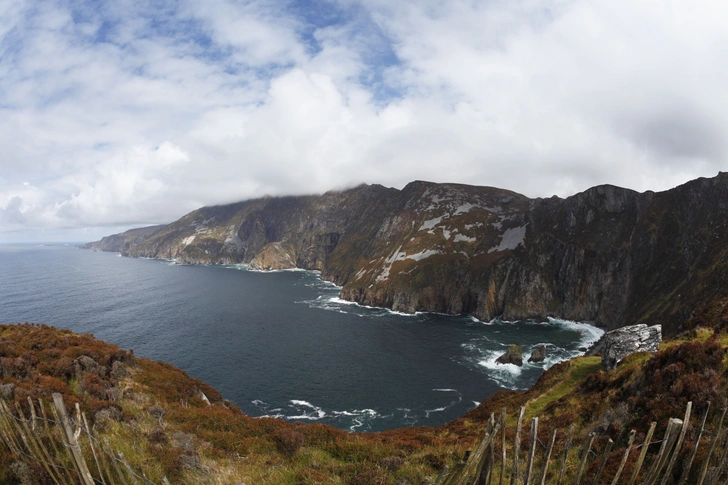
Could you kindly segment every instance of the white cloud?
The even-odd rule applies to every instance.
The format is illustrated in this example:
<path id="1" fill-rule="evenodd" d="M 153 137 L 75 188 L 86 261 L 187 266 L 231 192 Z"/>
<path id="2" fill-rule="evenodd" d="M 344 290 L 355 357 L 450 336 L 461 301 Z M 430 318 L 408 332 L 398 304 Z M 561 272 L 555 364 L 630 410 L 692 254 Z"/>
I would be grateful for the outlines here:
<path id="1" fill-rule="evenodd" d="M 397 2 L 344 0 L 328 3 L 331 18 L 314 25 L 289 2 L 184 2 L 151 8 L 147 2 L 29 2 L 10 0 L 0 5 L 0 195 L 0 232 L 167 222 L 198 206 L 264 195 L 319 192 L 365 182 L 401 186 L 415 178 L 499 186 L 534 196 L 565 195 L 605 182 L 643 190 L 659 190 L 725 169 L 728 150 L 728 65 L 723 61 L 728 47 L 728 7 L 716 1 L 516 0 L 509 2 Z"/>

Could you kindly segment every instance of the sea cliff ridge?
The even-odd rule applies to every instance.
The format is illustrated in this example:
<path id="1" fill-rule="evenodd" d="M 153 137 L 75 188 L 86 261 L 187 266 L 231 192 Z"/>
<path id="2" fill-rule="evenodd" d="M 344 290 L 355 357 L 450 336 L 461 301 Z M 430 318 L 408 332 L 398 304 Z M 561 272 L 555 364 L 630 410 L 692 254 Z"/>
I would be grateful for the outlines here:
<path id="1" fill-rule="evenodd" d="M 267 197 L 222 206 L 202 207 L 167 225 L 136 229 L 82 246 L 89 249 L 120 252 L 125 256 L 172 259 L 185 264 L 246 264 L 260 270 L 298 268 L 321 271 L 322 278 L 342 286 L 341 298 L 366 305 L 384 307 L 403 312 L 427 311 L 471 315 L 486 321 L 498 316 L 508 320 L 554 317 L 594 323 L 611 329 L 634 324 L 662 324 L 666 334 L 675 334 L 693 310 L 702 309 L 728 292 L 728 249 L 723 242 L 728 236 L 728 173 L 719 173 L 716 177 L 696 179 L 668 191 L 641 193 L 609 185 L 597 186 L 567 198 L 531 198 L 505 189 L 414 181 L 401 190 L 375 185 L 363 185 L 347 190 L 307 196 Z"/>

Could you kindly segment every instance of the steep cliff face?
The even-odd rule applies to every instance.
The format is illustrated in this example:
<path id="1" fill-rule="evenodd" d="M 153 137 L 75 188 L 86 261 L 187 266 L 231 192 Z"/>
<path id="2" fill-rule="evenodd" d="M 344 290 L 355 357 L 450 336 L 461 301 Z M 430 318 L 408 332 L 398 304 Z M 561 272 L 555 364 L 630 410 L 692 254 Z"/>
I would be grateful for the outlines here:
<path id="1" fill-rule="evenodd" d="M 224 206 L 202 208 L 169 225 L 133 238 L 126 233 L 113 237 L 125 243 L 115 246 L 105 239 L 89 247 L 122 251 L 124 255 L 173 259 L 188 264 L 222 264 L 249 263 L 253 268 L 270 269 L 289 267 L 322 270 L 322 277 L 342 286 L 342 298 L 406 312 L 433 311 L 456 314 L 466 312 L 486 321 L 498 315 L 508 319 L 558 317 L 598 323 L 613 328 L 637 323 L 662 324 L 668 334 L 695 309 L 709 305 L 712 300 L 728 293 L 728 250 L 723 242 L 728 236 L 728 173 L 709 179 L 699 179 L 663 193 L 640 193 L 612 186 L 599 186 L 568 198 L 530 199 L 517 193 L 489 187 L 413 182 L 400 191 L 375 185 L 315 196 L 265 198 Z"/>

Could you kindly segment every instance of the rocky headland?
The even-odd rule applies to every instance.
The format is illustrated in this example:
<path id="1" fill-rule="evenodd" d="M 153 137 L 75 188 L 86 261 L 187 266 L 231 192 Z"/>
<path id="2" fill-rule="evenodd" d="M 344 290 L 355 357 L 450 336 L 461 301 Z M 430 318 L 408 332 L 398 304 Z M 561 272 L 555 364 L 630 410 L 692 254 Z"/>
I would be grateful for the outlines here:
<path id="1" fill-rule="evenodd" d="M 722 172 L 715 177 L 698 179 L 667 191 L 639 193 L 610 185 L 598 186 L 564 199 L 557 197 L 532 199 L 505 189 L 414 181 L 401 190 L 371 184 L 316 196 L 268 197 L 228 205 L 201 208 L 164 227 L 137 229 L 84 246 L 92 249 L 121 252 L 124 256 L 172 259 L 184 264 L 248 264 L 251 268 L 264 270 L 294 268 L 321 270 L 322 278 L 342 286 L 341 297 L 350 301 L 407 312 L 424 311 L 472 315 L 484 321 L 499 316 L 509 320 L 552 317 L 591 322 L 612 329 L 635 324 L 661 324 L 666 335 L 679 331 L 682 322 L 728 292 L 728 175 Z"/>

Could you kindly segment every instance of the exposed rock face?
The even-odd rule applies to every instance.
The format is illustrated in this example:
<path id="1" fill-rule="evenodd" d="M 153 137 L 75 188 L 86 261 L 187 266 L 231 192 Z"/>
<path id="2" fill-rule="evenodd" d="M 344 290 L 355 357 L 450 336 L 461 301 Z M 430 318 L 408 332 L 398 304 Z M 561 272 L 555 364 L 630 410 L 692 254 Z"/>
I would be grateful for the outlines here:
<path id="1" fill-rule="evenodd" d="M 294 248 L 285 242 L 273 242 L 266 245 L 261 250 L 253 259 L 249 264 L 250 269 L 267 271 L 271 270 L 292 269 L 297 267 Z"/>
<path id="2" fill-rule="evenodd" d="M 541 345 L 538 349 L 533 349 L 531 355 L 528 360 L 529 363 L 536 363 L 543 362 L 546 357 L 546 349 L 545 345 Z"/>
<path id="3" fill-rule="evenodd" d="M 693 312 L 728 294 L 728 185 L 728 173 L 709 179 L 699 179 L 668 191 L 640 193 L 612 186 L 599 186 L 567 198 L 531 199 L 510 191 L 488 187 L 414 182 L 399 190 L 372 185 L 316 196 L 264 198 L 229 205 L 202 208 L 146 235 L 124 233 L 119 246 L 103 241 L 86 246 L 98 249 L 121 250 L 123 255 L 169 259 L 188 264 L 249 264 L 253 267 L 273 269 L 293 266 L 322 271 L 322 278 L 343 286 L 341 297 L 361 304 L 391 308 L 401 312 L 428 311 L 472 315 L 484 321 L 499 316 L 509 320 L 553 316 L 571 320 L 593 322 L 611 329 L 635 323 L 663 324 L 666 332 L 674 332 Z"/>
<path id="4" fill-rule="evenodd" d="M 523 364 L 521 347 L 517 345 L 512 345 L 508 347 L 508 351 L 496 359 L 496 364 L 513 364 L 518 366 L 522 366 Z"/>
<path id="5" fill-rule="evenodd" d="M 662 334 L 661 325 L 648 326 L 644 324 L 639 324 L 618 329 L 606 333 L 604 338 L 602 354 L 602 361 L 606 369 L 609 370 L 616 368 L 619 362 L 627 356 L 633 353 L 643 351 L 656 352 L 662 339 Z"/>

